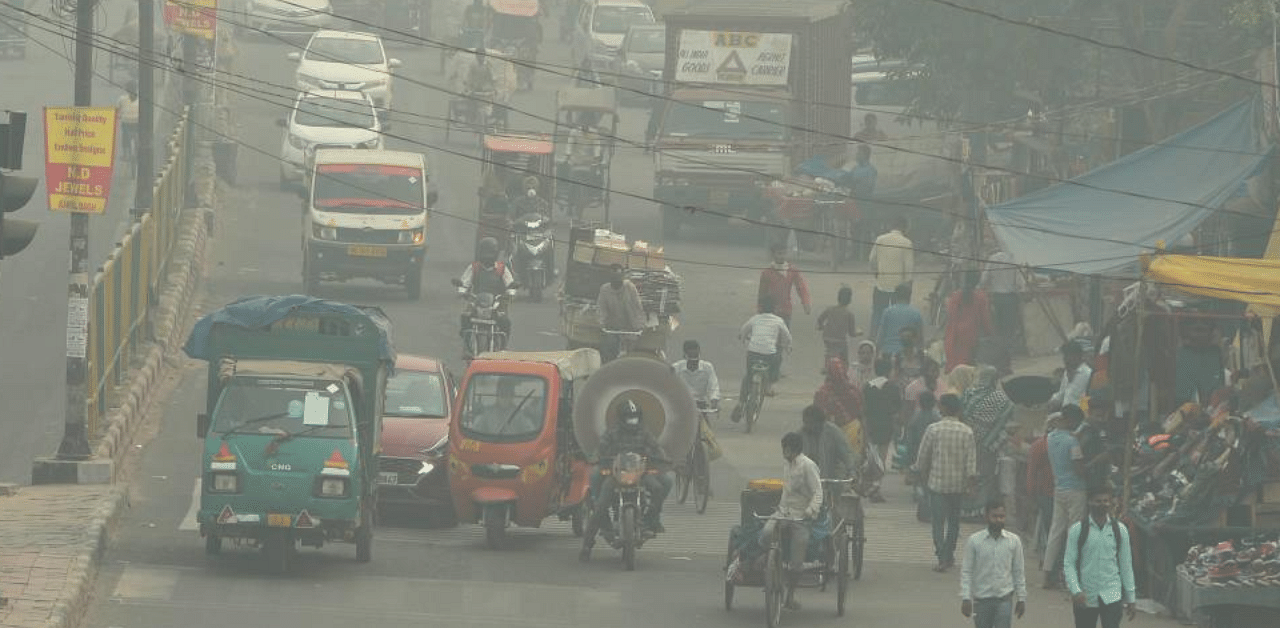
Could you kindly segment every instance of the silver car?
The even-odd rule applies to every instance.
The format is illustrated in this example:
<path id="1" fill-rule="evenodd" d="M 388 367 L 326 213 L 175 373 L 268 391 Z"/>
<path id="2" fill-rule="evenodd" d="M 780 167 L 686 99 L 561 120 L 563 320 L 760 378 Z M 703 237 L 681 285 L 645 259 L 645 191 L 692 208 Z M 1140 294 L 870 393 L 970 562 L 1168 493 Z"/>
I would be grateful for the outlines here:
<path id="1" fill-rule="evenodd" d="M 299 94 L 288 116 L 277 123 L 285 129 L 282 139 L 280 181 L 282 189 L 305 182 L 310 160 L 317 148 L 345 148 L 382 149 L 384 145 L 381 126 L 372 103 L 368 96 L 357 91 L 314 90 Z"/>
<path id="2" fill-rule="evenodd" d="M 333 21 L 332 8 L 330 0 L 245 0 L 246 21 L 249 27 L 269 32 L 306 32 L 328 27 Z"/>

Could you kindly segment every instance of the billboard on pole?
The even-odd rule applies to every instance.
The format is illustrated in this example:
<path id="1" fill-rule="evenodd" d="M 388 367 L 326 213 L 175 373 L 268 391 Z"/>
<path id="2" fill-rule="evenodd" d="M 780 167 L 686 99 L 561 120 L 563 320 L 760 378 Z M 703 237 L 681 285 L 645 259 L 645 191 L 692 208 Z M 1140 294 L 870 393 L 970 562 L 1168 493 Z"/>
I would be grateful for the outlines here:
<path id="1" fill-rule="evenodd" d="M 112 107 L 45 107 L 46 166 L 46 183 L 50 210 L 74 213 L 105 214 L 111 185 L 115 148 L 117 110 Z"/>
<path id="2" fill-rule="evenodd" d="M 787 86 L 792 46 L 792 35 L 787 33 L 763 33 L 692 30 L 685 29 L 680 32 L 678 60 L 675 66 L 675 80 L 688 83 L 775 86 Z"/>
<path id="3" fill-rule="evenodd" d="M 211 40 L 215 40 L 217 21 L 217 0 L 166 0 L 163 11 L 165 23 L 172 31 Z"/>

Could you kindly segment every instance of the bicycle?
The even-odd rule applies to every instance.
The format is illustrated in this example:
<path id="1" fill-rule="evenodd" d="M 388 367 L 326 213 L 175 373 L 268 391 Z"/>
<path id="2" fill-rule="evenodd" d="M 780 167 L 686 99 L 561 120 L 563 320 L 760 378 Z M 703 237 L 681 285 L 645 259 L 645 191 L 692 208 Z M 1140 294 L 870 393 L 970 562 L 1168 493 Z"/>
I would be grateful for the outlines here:
<path id="1" fill-rule="evenodd" d="M 698 402 L 700 419 L 699 433 L 682 469 L 677 469 L 677 479 L 680 483 L 680 495 L 676 503 L 684 504 L 692 491 L 697 514 L 704 514 L 711 495 L 710 472 L 710 459 L 707 448 L 708 444 L 703 432 L 704 424 L 709 424 L 710 415 L 719 413 L 718 405 L 714 405 L 708 402 Z"/>
<path id="2" fill-rule="evenodd" d="M 750 380 L 745 396 L 741 401 L 743 408 L 741 417 L 744 423 L 744 433 L 750 433 L 761 412 L 766 386 L 769 376 L 770 366 L 767 361 L 761 358 L 752 358 L 750 365 Z"/>

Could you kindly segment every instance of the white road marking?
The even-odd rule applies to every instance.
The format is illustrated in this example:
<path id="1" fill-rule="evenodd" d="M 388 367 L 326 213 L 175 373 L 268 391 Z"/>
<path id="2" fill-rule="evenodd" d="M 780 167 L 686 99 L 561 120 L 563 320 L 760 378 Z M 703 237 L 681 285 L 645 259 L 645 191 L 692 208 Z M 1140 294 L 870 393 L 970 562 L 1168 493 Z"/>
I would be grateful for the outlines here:
<path id="1" fill-rule="evenodd" d="M 196 478 L 192 495 L 191 503 L 185 516 L 179 525 L 178 529 L 182 531 L 195 531 L 199 529 L 197 519 L 197 515 L 200 505 L 201 487 L 202 478 Z"/>

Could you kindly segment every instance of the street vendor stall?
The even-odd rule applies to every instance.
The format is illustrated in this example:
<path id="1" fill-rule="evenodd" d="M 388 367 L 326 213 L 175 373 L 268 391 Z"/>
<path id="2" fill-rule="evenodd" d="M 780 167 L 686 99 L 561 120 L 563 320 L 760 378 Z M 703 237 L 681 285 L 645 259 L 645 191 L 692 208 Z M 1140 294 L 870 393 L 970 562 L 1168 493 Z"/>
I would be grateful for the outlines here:
<path id="1" fill-rule="evenodd" d="M 561 295 L 561 327 L 569 348 L 600 347 L 604 333 L 597 314 L 596 302 L 600 287 L 609 280 L 611 266 L 617 264 L 623 266 L 627 278 L 636 285 L 648 322 L 631 349 L 660 357 L 664 356 L 668 337 L 678 324 L 674 316 L 680 312 L 681 278 L 666 265 L 663 249 L 653 247 L 642 241 L 628 242 L 623 235 L 612 232 L 600 225 L 587 224 L 571 228 L 569 248 Z"/>

